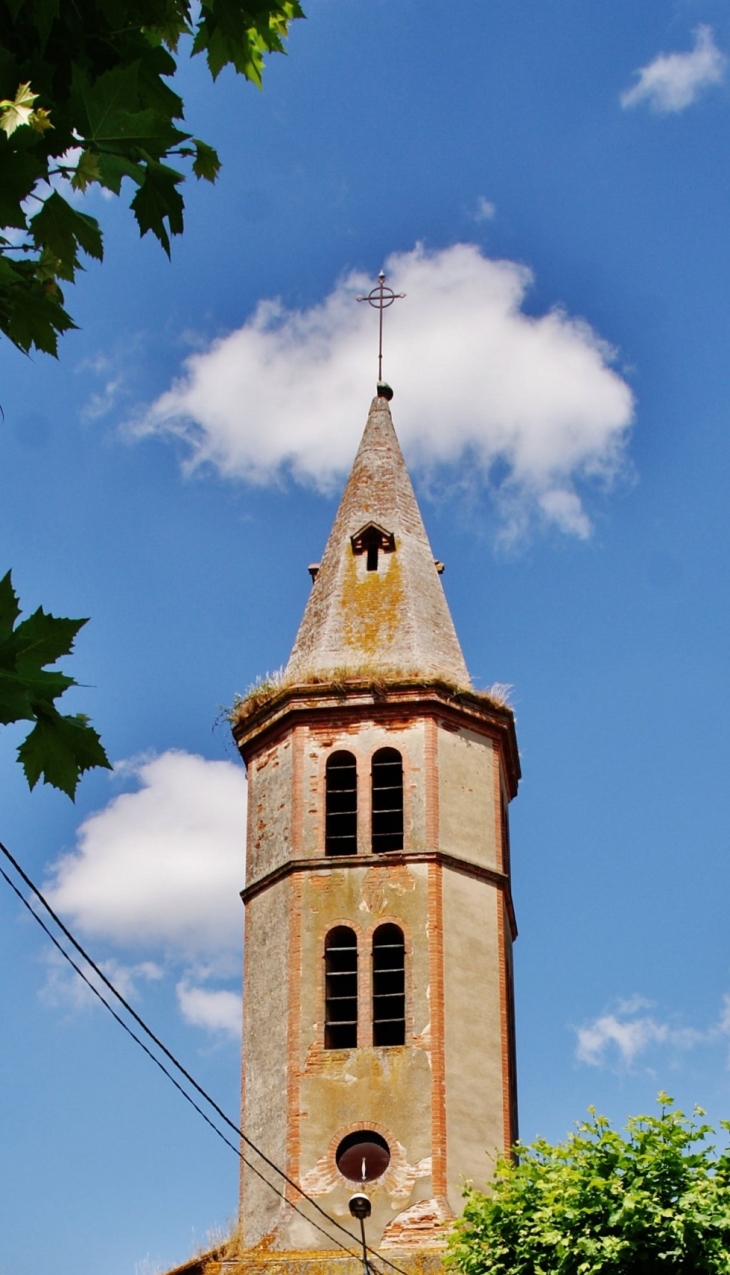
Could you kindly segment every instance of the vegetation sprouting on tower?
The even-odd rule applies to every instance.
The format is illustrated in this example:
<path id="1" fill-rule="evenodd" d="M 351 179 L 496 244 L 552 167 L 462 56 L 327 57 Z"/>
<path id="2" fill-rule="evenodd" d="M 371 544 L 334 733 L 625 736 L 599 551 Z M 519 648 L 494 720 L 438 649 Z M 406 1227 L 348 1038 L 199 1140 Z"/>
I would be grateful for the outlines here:
<path id="1" fill-rule="evenodd" d="M 312 568 L 313 589 L 283 678 L 241 701 L 232 728 L 249 776 L 245 943 L 242 1128 L 255 1143 L 333 1217 L 349 1225 L 348 1199 L 360 1188 L 371 1200 L 368 1241 L 383 1252 L 399 1252 L 403 1261 L 440 1265 L 446 1226 L 460 1210 L 463 1179 L 486 1180 L 491 1157 L 512 1147 L 517 1131 L 511 950 L 516 931 L 511 895 L 507 809 L 520 776 L 513 713 L 503 702 L 473 691 L 442 587 L 442 566 L 433 556 L 392 423 L 386 386 L 372 405 L 363 438 L 321 562 Z M 345 1263 L 314 1224 L 321 1220 L 293 1189 L 284 1201 L 245 1165 L 242 1169 L 240 1246 L 245 1269 L 285 1262 L 287 1272 L 314 1269 L 311 1262 Z"/>

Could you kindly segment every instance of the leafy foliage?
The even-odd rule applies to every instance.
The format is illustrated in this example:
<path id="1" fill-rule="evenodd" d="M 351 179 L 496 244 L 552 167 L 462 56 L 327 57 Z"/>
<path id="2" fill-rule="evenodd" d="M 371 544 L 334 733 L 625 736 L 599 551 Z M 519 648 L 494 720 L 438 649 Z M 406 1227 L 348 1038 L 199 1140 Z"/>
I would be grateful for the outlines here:
<path id="1" fill-rule="evenodd" d="M 20 608 L 9 571 L 0 582 L 0 725 L 27 720 L 36 723 L 17 751 L 31 790 L 40 778 L 74 798 L 79 778 L 84 771 L 96 767 L 111 767 L 98 735 L 84 714 L 61 715 L 54 703 L 70 686 L 77 685 L 75 679 L 47 665 L 55 665 L 60 658 L 71 653 L 75 636 L 87 621 L 55 617 L 39 609 L 19 624 Z"/>
<path id="2" fill-rule="evenodd" d="M 491 1195 L 468 1188 L 465 1209 L 452 1237 L 448 1259 L 449 1269 L 471 1275 L 726 1275 L 730 1270 L 730 1151 L 717 1155 L 706 1139 L 714 1133 L 710 1126 L 686 1119 L 665 1094 L 660 1094 L 661 1114 L 629 1119 L 625 1136 L 611 1128 L 608 1121 L 591 1110 L 589 1121 L 581 1122 L 565 1143 L 554 1146 L 541 1139 L 518 1150 L 518 1159 L 499 1161 Z"/>
<path id="3" fill-rule="evenodd" d="M 51 126 L 48 111 L 41 109 L 36 109 L 34 105 L 38 95 L 32 92 L 30 83 L 20 85 L 13 100 L 3 99 L 0 103 L 0 127 L 10 138 L 18 127 L 28 125 L 40 133 Z"/>
<path id="4" fill-rule="evenodd" d="M 175 57 L 181 37 L 191 37 L 193 54 L 204 54 L 214 79 L 227 64 L 260 87 L 266 53 L 282 52 L 290 21 L 304 16 L 298 0 L 203 0 L 196 19 L 189 0 L 0 0 L 0 329 L 24 352 L 34 347 L 56 356 L 58 335 L 75 326 L 65 308 L 60 282 L 72 282 L 81 265 L 79 253 L 102 260 L 102 239 L 98 223 L 67 200 L 68 186 L 81 193 L 95 183 L 119 195 L 125 178 L 136 188 L 130 203 L 141 233 L 153 232 L 169 256 L 171 235 L 183 233 L 184 200 L 180 189 L 186 174 L 176 165 L 187 160 L 196 178 L 214 182 L 221 165 L 214 148 L 179 128 L 184 103 L 167 82 L 177 67 Z"/>

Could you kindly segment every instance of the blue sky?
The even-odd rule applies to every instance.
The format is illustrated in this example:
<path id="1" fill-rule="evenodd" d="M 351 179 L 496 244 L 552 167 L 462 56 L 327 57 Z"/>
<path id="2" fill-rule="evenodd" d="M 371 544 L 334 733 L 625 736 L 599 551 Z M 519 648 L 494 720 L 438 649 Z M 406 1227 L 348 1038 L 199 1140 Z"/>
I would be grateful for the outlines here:
<path id="1" fill-rule="evenodd" d="M 90 712 L 118 769 L 83 779 L 75 806 L 48 788 L 29 795 L 13 758 L 20 732 L 0 737 L 1 836 L 161 1033 L 232 1114 L 237 1108 L 238 885 L 242 878 L 245 788 L 219 712 L 259 676 L 286 661 L 343 480 L 367 413 L 375 377 L 375 321 L 353 297 L 384 263 L 408 295 L 388 316 L 385 372 L 397 391 L 392 405 L 468 664 L 477 684 L 511 683 L 525 778 L 512 815 L 521 1134 L 561 1138 L 591 1102 L 617 1121 L 650 1107 L 660 1087 L 718 1119 L 730 1115 L 728 702 L 730 371 L 730 12 L 721 1 L 468 0 L 451 20 L 432 0 L 311 0 L 284 57 L 270 60 L 263 95 L 226 72 L 214 88 L 196 63 L 180 73 L 191 129 L 219 147 L 224 165 L 218 185 L 189 188 L 185 235 L 171 260 L 138 233 L 123 202 L 87 199 L 106 230 L 106 263 L 91 266 L 67 298 L 81 330 L 64 338 L 59 362 L 1 349 L 0 516 L 3 552 L 25 607 L 90 618 L 69 667 L 83 684 L 68 706 Z M 0 1134 L 7 1262 L 22 1275 L 51 1262 L 58 1275 L 149 1275 L 183 1257 L 235 1213 L 237 1162 L 102 1013 L 87 1005 L 6 888 L 0 895 Z"/>

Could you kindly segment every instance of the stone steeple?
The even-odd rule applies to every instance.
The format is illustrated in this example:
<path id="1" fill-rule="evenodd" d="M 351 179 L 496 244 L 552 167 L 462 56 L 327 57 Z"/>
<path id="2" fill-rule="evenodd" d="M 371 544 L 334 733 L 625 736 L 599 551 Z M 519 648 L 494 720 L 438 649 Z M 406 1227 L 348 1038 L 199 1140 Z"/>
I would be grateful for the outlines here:
<path id="1" fill-rule="evenodd" d="M 364 434 L 314 584 L 285 674 L 287 680 L 307 680 L 339 672 L 440 678 L 469 688 L 469 677 L 423 522 L 393 425 L 387 398 L 378 396 L 372 402 Z"/>
<path id="2" fill-rule="evenodd" d="M 229 1248 L 178 1270 L 182 1275 L 340 1275 L 362 1275 L 357 1200 L 368 1197 L 367 1240 L 377 1257 L 365 1271 L 382 1271 L 384 1261 L 405 1275 L 443 1275 L 445 1232 L 463 1206 L 463 1181 L 482 1184 L 499 1152 L 508 1152 L 518 1138 L 512 948 L 517 933 L 511 891 L 508 806 L 518 789 L 520 766 L 512 711 L 505 703 L 469 687 L 467 671 L 393 426 L 385 394 L 375 399 L 284 678 L 254 688 L 233 710 L 232 731 L 248 774 L 245 888 L 243 1077 L 241 1123 L 248 1149 L 242 1164 L 240 1227 Z"/>
<path id="3" fill-rule="evenodd" d="M 351 1197 L 368 1196 L 367 1242 L 406 1275 L 442 1275 L 445 1232 L 462 1207 L 463 1180 L 483 1182 L 497 1153 L 509 1151 L 517 1136 L 512 944 L 517 934 L 511 892 L 508 805 L 517 790 L 521 770 L 511 708 L 472 688 L 383 392 L 375 399 L 285 675 L 252 691 L 235 709 L 232 731 L 248 772 L 242 1113 L 240 1126 L 249 1142 L 241 1179 L 241 1222 L 234 1253 L 225 1264 L 236 1275 L 358 1275 L 359 1228 Z M 274 1166 L 286 1171 L 288 1185 L 280 1187 Z"/>

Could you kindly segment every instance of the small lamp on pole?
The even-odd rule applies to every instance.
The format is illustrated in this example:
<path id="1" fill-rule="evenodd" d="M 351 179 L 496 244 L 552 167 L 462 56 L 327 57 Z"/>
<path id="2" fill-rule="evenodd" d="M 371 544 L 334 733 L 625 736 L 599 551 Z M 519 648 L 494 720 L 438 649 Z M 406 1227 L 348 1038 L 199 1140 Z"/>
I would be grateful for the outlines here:
<path id="1" fill-rule="evenodd" d="M 360 1221 L 363 1256 L 365 1275 L 370 1275 L 370 1270 L 368 1262 L 364 1223 L 371 1213 L 371 1203 L 369 1197 L 362 1192 L 358 1192 L 351 1197 L 349 1201 L 349 1210 L 352 1216 Z"/>

